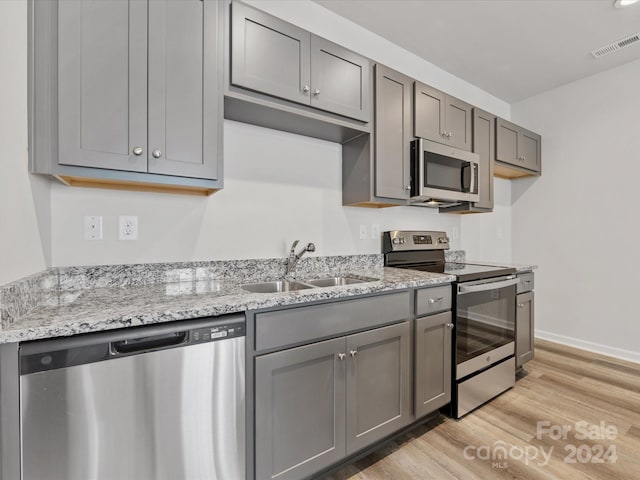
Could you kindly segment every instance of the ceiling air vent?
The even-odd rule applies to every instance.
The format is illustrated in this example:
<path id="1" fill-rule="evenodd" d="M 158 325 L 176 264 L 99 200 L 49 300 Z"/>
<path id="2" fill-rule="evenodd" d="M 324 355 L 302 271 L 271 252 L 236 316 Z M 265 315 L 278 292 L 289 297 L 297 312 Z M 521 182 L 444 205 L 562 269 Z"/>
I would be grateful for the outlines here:
<path id="1" fill-rule="evenodd" d="M 640 33 L 638 33 L 627 37 L 613 43 L 597 49 L 591 52 L 594 58 L 597 58 L 608 55 L 630 45 L 640 42 Z"/>

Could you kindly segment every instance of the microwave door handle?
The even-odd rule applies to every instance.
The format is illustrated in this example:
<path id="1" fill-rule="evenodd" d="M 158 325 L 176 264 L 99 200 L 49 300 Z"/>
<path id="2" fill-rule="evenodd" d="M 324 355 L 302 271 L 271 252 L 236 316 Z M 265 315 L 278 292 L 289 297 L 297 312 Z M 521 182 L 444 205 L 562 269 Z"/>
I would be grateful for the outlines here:
<path id="1" fill-rule="evenodd" d="M 470 175 L 471 173 L 470 186 L 470 193 L 475 193 L 475 189 L 476 175 L 478 166 L 475 162 L 471 162 L 470 164 L 471 166 L 471 170 Z"/>
<path id="2" fill-rule="evenodd" d="M 419 182 L 416 184 L 415 195 L 422 196 L 425 183 L 425 173 L 424 156 L 424 152 L 423 139 L 419 138 L 417 142 L 418 154 L 418 160 L 419 174 L 418 179 L 414 179 L 415 182 Z"/>
<path id="3" fill-rule="evenodd" d="M 486 283 L 478 285 L 464 286 L 466 285 L 458 285 L 458 294 L 474 293 L 493 290 L 510 286 L 515 285 L 519 282 L 518 278 L 511 279 L 502 281 Z"/>

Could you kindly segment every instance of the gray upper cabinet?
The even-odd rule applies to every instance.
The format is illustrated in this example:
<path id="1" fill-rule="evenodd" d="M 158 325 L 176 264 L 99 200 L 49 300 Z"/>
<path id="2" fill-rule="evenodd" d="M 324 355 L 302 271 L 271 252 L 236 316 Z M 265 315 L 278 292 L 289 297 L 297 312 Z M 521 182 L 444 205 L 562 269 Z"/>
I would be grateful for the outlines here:
<path id="1" fill-rule="evenodd" d="M 500 162 L 496 167 L 495 174 L 502 177 L 511 178 L 522 176 L 540 174 L 541 168 L 541 136 L 517 125 L 500 118 L 496 118 L 496 150 L 495 161 Z"/>
<path id="2" fill-rule="evenodd" d="M 473 108 L 473 152 L 479 154 L 479 170 L 478 174 L 479 190 L 479 201 L 471 203 L 469 202 L 464 202 L 459 205 L 438 209 L 442 213 L 477 213 L 492 212 L 494 205 L 494 168 L 495 146 L 495 116 L 477 108 Z"/>
<path id="3" fill-rule="evenodd" d="M 53 175 L 69 184 L 193 193 L 209 194 L 222 186 L 222 145 L 223 93 L 222 60 L 223 6 L 215 0 L 121 0 L 77 0 L 67 1 L 33 2 L 30 49 L 33 59 L 30 88 L 30 167 L 33 172 Z"/>
<path id="4" fill-rule="evenodd" d="M 203 2 L 199 0 L 149 1 L 149 28 L 148 133 L 148 171 L 152 173 L 212 179 L 218 178 L 217 158 L 222 156 L 222 134 L 220 118 L 223 107 L 219 93 L 222 77 L 216 60 L 220 46 L 217 33 L 220 22 L 221 9 L 216 7 L 216 2 Z"/>
<path id="5" fill-rule="evenodd" d="M 58 3 L 58 106 L 59 164 L 143 172 L 147 169 L 147 3 L 138 1 L 84 1 L 62 1 Z"/>
<path id="6" fill-rule="evenodd" d="M 312 34 L 311 39 L 311 106 L 348 117 L 364 121 L 368 121 L 370 117 L 369 108 L 369 61 L 362 57 L 340 46 Z"/>
<path id="7" fill-rule="evenodd" d="M 239 2 L 232 2 L 231 7 L 232 18 L 231 29 L 231 83 L 242 87 L 300 103 L 310 103 L 311 69 L 311 36 L 309 32 Z"/>
<path id="8" fill-rule="evenodd" d="M 414 101 L 414 136 L 424 138 L 436 142 L 446 144 L 458 148 L 471 151 L 472 147 L 472 106 L 458 99 L 436 89 L 419 82 L 415 82 Z"/>
<path id="9" fill-rule="evenodd" d="M 266 355 L 256 358 L 255 423 L 255 478 L 263 480 L 276 478 L 284 480 L 305 478 L 345 457 L 345 378 L 346 372 L 345 337 L 334 339 Z"/>
<path id="10" fill-rule="evenodd" d="M 347 377 L 347 454 L 353 453 L 409 424 L 411 420 L 411 402 L 410 367 L 411 355 L 409 322 L 402 323 L 357 334 L 347 337 L 347 352 L 348 356 Z"/>
<path id="11" fill-rule="evenodd" d="M 366 122 L 370 119 L 369 76 L 369 60 L 348 50 L 265 13 L 241 3 L 233 2 L 231 6 L 231 84 L 265 94 L 307 105 L 339 115 Z"/>
<path id="12" fill-rule="evenodd" d="M 449 403 L 451 399 L 451 316 L 451 311 L 416 319 L 415 350 L 415 414 L 416 418 L 422 417 Z"/>
<path id="13" fill-rule="evenodd" d="M 375 111 L 374 115 L 375 167 L 375 196 L 405 200 L 409 198 L 410 190 L 410 142 L 412 138 L 412 123 L 411 119 L 412 91 L 413 80 L 380 64 L 375 64 Z"/>

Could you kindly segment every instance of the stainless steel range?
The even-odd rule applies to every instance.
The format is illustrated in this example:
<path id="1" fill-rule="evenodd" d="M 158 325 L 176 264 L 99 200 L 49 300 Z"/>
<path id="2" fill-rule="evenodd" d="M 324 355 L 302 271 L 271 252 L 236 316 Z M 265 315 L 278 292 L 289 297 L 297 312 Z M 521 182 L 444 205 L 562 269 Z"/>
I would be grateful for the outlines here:
<path id="1" fill-rule="evenodd" d="M 452 371 L 452 393 L 451 414 L 455 419 L 462 416 L 513 386 L 515 382 L 515 329 L 516 307 L 516 271 L 514 268 L 445 262 L 445 250 L 449 249 L 449 241 L 446 233 L 429 231 L 390 231 L 383 234 L 383 250 L 386 266 L 455 275 L 457 280 L 452 284 L 453 292 L 454 325 Z"/>

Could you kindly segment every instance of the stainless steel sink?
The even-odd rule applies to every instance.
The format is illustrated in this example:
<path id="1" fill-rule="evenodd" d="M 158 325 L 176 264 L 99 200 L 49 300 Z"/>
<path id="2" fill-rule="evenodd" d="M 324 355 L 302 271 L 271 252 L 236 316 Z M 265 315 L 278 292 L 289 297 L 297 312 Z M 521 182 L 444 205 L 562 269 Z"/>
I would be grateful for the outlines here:
<path id="1" fill-rule="evenodd" d="M 313 286 L 298 282 L 282 280 L 280 281 L 274 281 L 241 285 L 241 288 L 252 293 L 270 293 L 287 292 L 308 289 L 313 288 Z"/>
<path id="2" fill-rule="evenodd" d="M 376 280 L 374 279 L 360 279 L 352 277 L 344 276 L 335 276 L 337 277 L 320 278 L 318 279 L 304 280 L 304 282 L 310 285 L 317 287 L 324 287 L 343 286 L 368 282 Z"/>

